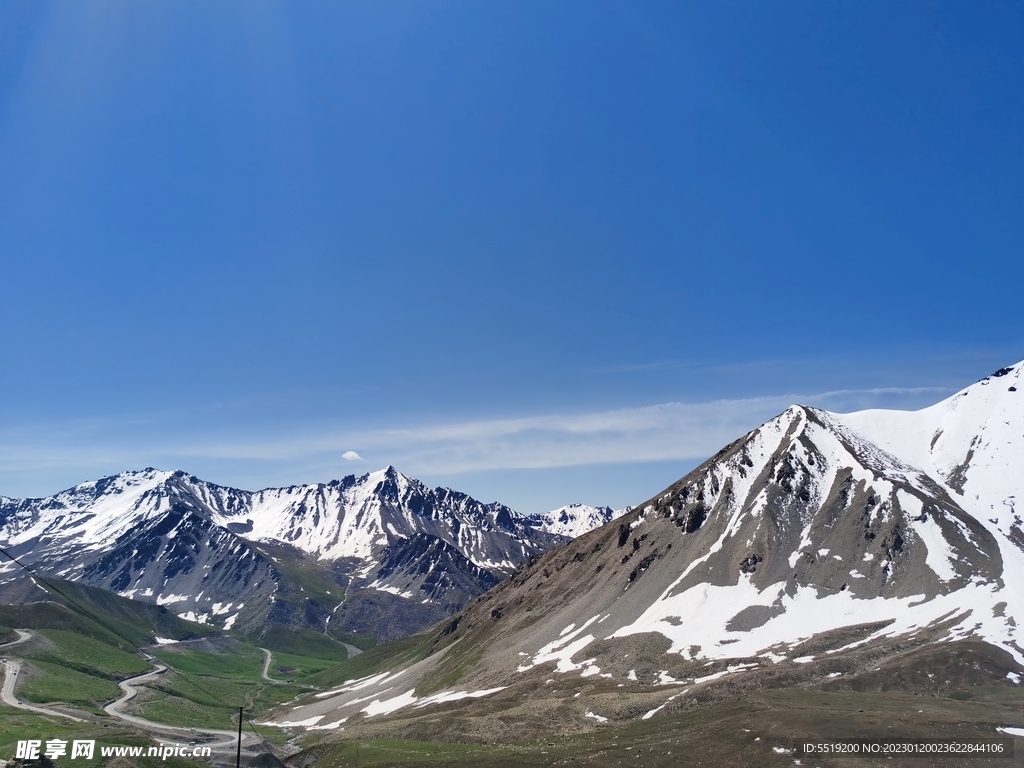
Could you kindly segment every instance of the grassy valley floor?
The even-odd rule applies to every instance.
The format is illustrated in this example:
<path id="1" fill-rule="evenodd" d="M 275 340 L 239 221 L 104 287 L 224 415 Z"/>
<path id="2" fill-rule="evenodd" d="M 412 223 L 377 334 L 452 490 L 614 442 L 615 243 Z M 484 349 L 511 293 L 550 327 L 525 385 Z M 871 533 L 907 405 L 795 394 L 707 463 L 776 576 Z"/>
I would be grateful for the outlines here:
<path id="1" fill-rule="evenodd" d="M 510 766 L 642 766 L 646 768 L 685 766 L 915 766 L 1024 766 L 1024 740 L 1017 739 L 1013 758 L 809 758 L 793 753 L 798 741 L 855 738 L 955 738 L 973 741 L 1003 737 L 997 727 L 1024 727 L 1024 689 L 1010 684 L 991 685 L 949 674 L 951 661 L 977 675 L 990 656 L 971 645 L 932 659 L 937 651 L 922 650 L 915 667 L 904 660 L 881 669 L 905 690 L 838 690 L 836 681 L 759 687 L 754 672 L 721 684 L 721 697 L 679 698 L 646 720 L 639 715 L 669 701 L 674 688 L 659 686 L 625 690 L 609 679 L 568 677 L 549 687 L 543 674 L 497 694 L 441 707 L 401 710 L 388 718 L 354 717 L 340 730 L 319 732 L 256 726 L 293 768 L 346 768 L 350 766 Z M 215 635 L 147 649 L 168 671 L 142 690 L 129 712 L 150 719 L 184 727 L 234 729 L 239 705 L 257 722 L 279 703 L 424 656 L 422 637 L 372 649 L 347 661 L 344 646 L 321 635 L 298 633 L 251 639 Z M 120 695 L 116 681 L 152 668 L 153 664 L 115 638 L 69 625 L 63 616 L 56 626 L 32 628 L 33 640 L 9 649 L 8 654 L 21 660 L 24 678 L 16 693 L 22 700 L 48 705 L 63 701 L 91 719 L 81 723 L 0 706 L 0 759 L 12 757 L 19 739 L 95 739 L 97 744 L 149 746 L 158 740 L 106 715 L 101 707 Z M 91 761 L 76 758 L 74 765 L 110 764 L 112 768 L 155 768 L 156 764 L 185 768 L 200 764 L 184 758 L 103 758 L 98 755 Z M 929 687 L 932 670 L 959 681 L 941 692 Z M 213 763 L 233 765 L 233 750 L 222 750 Z M 273 656 L 264 678 L 265 647 Z M 873 661 L 863 684 L 876 685 L 872 677 Z"/>
<path id="2" fill-rule="evenodd" d="M 1024 725 L 1024 692 L 1006 686 L 971 689 L 969 699 L 938 698 L 899 693 L 869 693 L 781 690 L 754 692 L 685 711 L 619 725 L 597 725 L 590 733 L 497 744 L 449 744 L 387 738 L 338 741 L 311 746 L 293 762 L 315 761 L 316 768 L 347 768 L 351 766 L 476 766 L 494 768 L 530 766 L 641 766 L 645 768 L 689 766 L 787 766 L 884 767 L 1024 766 L 1024 739 L 1017 739 L 1013 758 L 844 758 L 807 758 L 793 753 L 796 741 L 849 738 L 960 738 L 967 740 L 1008 738 L 996 731 L 997 726 Z"/>

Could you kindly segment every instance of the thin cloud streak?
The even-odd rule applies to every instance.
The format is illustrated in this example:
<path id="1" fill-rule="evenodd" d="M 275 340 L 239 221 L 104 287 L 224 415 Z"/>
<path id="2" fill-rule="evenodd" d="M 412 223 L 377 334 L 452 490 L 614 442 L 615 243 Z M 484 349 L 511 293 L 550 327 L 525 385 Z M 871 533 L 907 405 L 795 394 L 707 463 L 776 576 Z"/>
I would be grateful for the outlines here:
<path id="1" fill-rule="evenodd" d="M 303 469 L 330 466 L 341 472 L 350 463 L 336 458 L 356 455 L 373 465 L 394 464 L 411 475 L 454 474 L 486 470 L 541 469 L 597 464 L 627 464 L 671 460 L 702 460 L 798 401 L 840 411 L 850 403 L 863 407 L 891 397 L 916 398 L 949 393 L 946 388 L 922 387 L 832 391 L 810 395 L 785 395 L 691 403 L 674 402 L 582 414 L 558 414 L 429 425 L 401 429 L 342 430 L 277 439 L 216 442 L 181 440 L 159 442 L 138 437 L 128 446 L 113 426 L 108 433 L 73 436 L 66 429 L 27 441 L 13 440 L 9 432 L 0 443 L 0 475 L 9 476 L 55 468 L 119 467 L 125 469 L 149 464 L 200 471 L 207 462 L 249 462 L 271 467 Z"/>

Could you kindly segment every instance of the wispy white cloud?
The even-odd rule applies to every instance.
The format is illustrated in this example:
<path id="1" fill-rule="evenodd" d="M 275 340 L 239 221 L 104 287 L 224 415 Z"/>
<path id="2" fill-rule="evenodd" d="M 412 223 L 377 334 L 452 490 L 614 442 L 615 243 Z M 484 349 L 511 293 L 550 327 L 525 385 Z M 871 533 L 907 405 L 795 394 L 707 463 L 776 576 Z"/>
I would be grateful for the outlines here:
<path id="1" fill-rule="evenodd" d="M 31 477 L 35 488 L 42 477 L 87 479 L 101 474 L 150 465 L 201 472 L 232 466 L 253 483 L 308 480 L 338 473 L 347 462 L 365 461 L 382 466 L 390 462 L 411 475 L 446 475 L 489 470 L 538 469 L 603 464 L 631 464 L 671 460 L 702 460 L 797 401 L 839 411 L 897 403 L 920 407 L 949 393 L 945 388 L 843 390 L 806 395 L 786 395 L 692 403 L 673 402 L 585 413 L 544 415 L 429 424 L 409 427 L 353 430 L 320 428 L 284 437 L 221 439 L 210 435 L 174 436 L 154 425 L 142 432 L 92 423 L 86 428 L 39 429 L 0 433 L 0 493 L 10 494 Z"/>
<path id="2" fill-rule="evenodd" d="M 375 455 L 387 455 L 392 462 L 421 473 L 453 473 L 492 469 L 545 468 L 590 464 L 635 463 L 676 459 L 704 459 L 797 401 L 842 410 L 844 402 L 855 402 L 860 406 L 886 396 L 923 396 L 946 391 L 935 388 L 886 389 L 844 390 L 801 397 L 789 395 L 692 403 L 675 402 L 583 414 L 559 414 L 432 425 L 417 428 L 372 431 L 358 434 L 359 444 Z"/>

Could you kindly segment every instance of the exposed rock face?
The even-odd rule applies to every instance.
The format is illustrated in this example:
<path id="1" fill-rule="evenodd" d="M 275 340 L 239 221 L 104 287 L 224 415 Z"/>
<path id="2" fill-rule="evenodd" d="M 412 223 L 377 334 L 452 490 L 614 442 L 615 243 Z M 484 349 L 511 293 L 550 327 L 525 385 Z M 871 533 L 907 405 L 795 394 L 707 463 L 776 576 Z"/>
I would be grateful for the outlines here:
<path id="1" fill-rule="evenodd" d="M 834 417 L 877 445 L 924 471 L 947 489 L 952 498 L 997 536 L 1010 542 L 1024 553 L 1024 490 L 1022 480 L 1024 461 L 1024 363 L 1001 369 L 948 399 L 920 411 L 869 410 Z"/>
<path id="2" fill-rule="evenodd" d="M 848 589 L 855 598 L 898 597 L 922 594 L 928 598 L 963 587 L 972 580 L 997 581 L 1002 568 L 1000 551 L 992 535 L 952 499 L 945 489 L 920 472 L 865 441 L 827 412 L 796 406 L 732 446 L 653 500 L 642 519 L 657 516 L 671 521 L 686 536 L 675 544 L 700 563 L 681 579 L 674 590 L 683 591 L 698 584 L 735 586 L 742 577 L 758 590 L 782 582 L 788 592 L 807 586 L 829 591 Z"/>

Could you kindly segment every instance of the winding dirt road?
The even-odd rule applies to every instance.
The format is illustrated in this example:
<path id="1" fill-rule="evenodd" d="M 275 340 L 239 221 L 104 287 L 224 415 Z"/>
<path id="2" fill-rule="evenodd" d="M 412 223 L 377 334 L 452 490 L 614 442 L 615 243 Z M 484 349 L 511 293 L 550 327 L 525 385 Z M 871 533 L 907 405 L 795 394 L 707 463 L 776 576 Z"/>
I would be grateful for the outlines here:
<path id="1" fill-rule="evenodd" d="M 85 722 L 84 718 L 79 718 L 63 712 L 20 702 L 15 695 L 15 688 L 21 669 L 21 661 L 8 659 L 5 658 L 1 664 L 4 674 L 4 682 L 0 692 L 0 699 L 3 703 L 15 708 L 46 715 L 62 717 L 77 722 Z M 26 630 L 16 629 L 18 639 L 0 645 L 0 650 L 7 649 L 24 643 L 33 638 L 32 633 Z"/>
<path id="2" fill-rule="evenodd" d="M 153 670 L 117 683 L 125 695 L 104 707 L 106 713 L 138 728 L 163 733 L 182 734 L 191 738 L 207 736 L 222 737 L 218 742 L 204 742 L 204 746 L 219 748 L 237 745 L 237 732 L 205 728 L 197 729 L 167 725 L 150 721 L 131 715 L 126 714 L 121 710 L 139 693 L 135 685 L 156 679 L 167 670 L 167 666 L 154 662 Z M 242 731 L 242 749 L 247 749 L 250 743 L 260 739 L 254 734 Z"/>
<path id="3" fill-rule="evenodd" d="M 25 630 L 16 629 L 14 630 L 19 636 L 17 640 L 16 640 L 0 644 L 0 649 L 3 649 L 18 645 L 26 642 L 32 637 L 31 633 Z"/>
<path id="4" fill-rule="evenodd" d="M 156 662 L 150 657 L 155 669 L 117 683 L 124 695 L 104 707 L 104 712 L 141 730 L 165 734 L 180 734 L 188 740 L 197 740 L 206 737 L 213 737 L 219 740 L 202 743 L 212 748 L 237 747 L 237 732 L 205 728 L 199 729 L 167 725 L 126 714 L 122 710 L 138 693 L 137 684 L 155 680 L 166 671 L 167 667 Z M 78 722 L 86 722 L 86 719 L 73 716 L 63 712 L 20 702 L 15 695 L 15 688 L 21 668 L 21 660 L 7 659 L 2 663 L 4 682 L 0 692 L 0 700 L 12 707 L 42 714 L 61 717 Z M 20 637 L 16 640 L 0 645 L 0 650 L 26 642 L 34 636 L 30 631 L 16 630 Z M 260 741 L 258 735 L 242 732 L 242 747 L 248 751 L 252 749 L 252 743 Z"/>
<path id="5" fill-rule="evenodd" d="M 21 662 L 16 660 L 8 660 L 3 663 L 4 677 L 4 683 L 0 693 L 0 700 L 9 706 L 19 709 L 46 715 L 62 717 L 77 722 L 85 722 L 85 719 L 76 717 L 59 711 L 27 704 L 21 702 L 16 698 L 14 690 L 21 667 Z M 20 641 L 14 641 L 13 645 Z"/>
<path id="6" fill-rule="evenodd" d="M 284 684 L 284 681 L 275 680 L 269 676 L 269 668 L 272 658 L 271 652 L 268 649 L 260 648 L 264 655 L 264 660 L 262 674 L 263 679 L 273 684 Z"/>
<path id="7" fill-rule="evenodd" d="M 284 684 L 287 681 L 277 680 L 269 676 L 269 667 L 271 663 L 272 657 L 271 651 L 262 647 L 258 649 L 264 653 L 264 660 L 262 672 L 262 678 L 273 684 Z M 347 643 L 342 643 L 348 654 L 348 658 L 351 658 L 364 652 L 355 646 Z"/>

